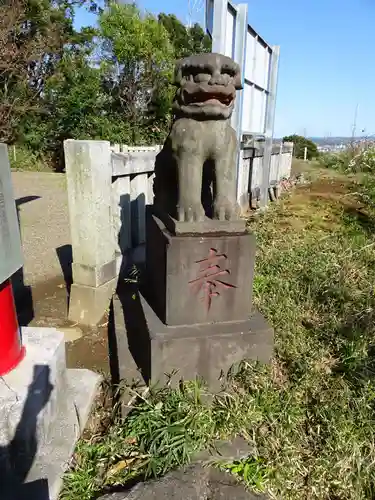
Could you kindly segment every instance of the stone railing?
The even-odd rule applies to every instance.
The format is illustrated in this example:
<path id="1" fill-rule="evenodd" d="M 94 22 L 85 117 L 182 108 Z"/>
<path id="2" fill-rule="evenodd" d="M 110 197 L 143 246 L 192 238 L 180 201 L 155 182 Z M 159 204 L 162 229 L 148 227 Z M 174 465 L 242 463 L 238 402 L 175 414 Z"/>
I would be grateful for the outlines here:
<path id="1" fill-rule="evenodd" d="M 238 191 L 238 198 L 241 208 L 242 213 L 246 214 L 249 210 L 258 208 L 262 188 L 264 163 L 263 147 L 244 147 L 240 152 L 240 161 Z M 267 187 L 269 191 L 274 189 L 282 180 L 290 177 L 291 172 L 293 149 L 293 143 L 281 143 L 273 145 Z M 270 193 L 270 200 L 274 196 Z"/>
<path id="2" fill-rule="evenodd" d="M 138 256 L 145 244 L 145 207 L 153 201 L 152 187 L 155 158 L 161 147 L 147 148 L 132 148 L 117 146 L 112 147 L 108 141 L 85 141 L 67 140 L 64 144 L 73 262 L 72 266 L 73 280 L 70 297 L 69 318 L 83 324 L 97 324 L 106 309 L 117 284 L 117 280 L 123 260 L 132 252 L 132 258 L 143 258 Z"/>
<path id="3" fill-rule="evenodd" d="M 85 141 L 67 140 L 64 144 L 67 180 L 73 261 L 73 283 L 71 291 L 69 315 L 70 319 L 85 324 L 97 324 L 108 305 L 108 301 L 116 285 L 121 266 L 129 255 L 135 261 L 142 261 L 145 241 L 145 206 L 153 203 L 153 183 L 155 159 L 162 146 L 146 147 L 130 147 L 122 145 L 111 146 L 108 141 Z M 261 148 L 245 148 L 240 150 L 238 197 L 243 215 L 255 207 L 262 177 L 263 160 Z M 292 144 L 276 145 L 272 155 L 269 180 L 269 186 L 273 186 L 290 175 L 292 152 Z"/>

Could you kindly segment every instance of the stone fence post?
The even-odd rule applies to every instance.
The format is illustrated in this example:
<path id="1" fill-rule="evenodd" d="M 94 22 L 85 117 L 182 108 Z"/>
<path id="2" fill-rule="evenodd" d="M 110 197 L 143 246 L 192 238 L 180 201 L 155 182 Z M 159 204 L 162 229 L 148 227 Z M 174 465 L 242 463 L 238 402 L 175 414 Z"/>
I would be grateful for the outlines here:
<path id="1" fill-rule="evenodd" d="M 69 310 L 69 319 L 85 325 L 95 325 L 99 322 L 109 305 L 111 297 L 116 287 L 117 281 L 115 253 L 115 243 L 113 235 L 111 178 L 112 172 L 110 143 L 106 141 L 89 141 L 65 140 L 64 145 L 66 171 L 68 191 L 68 199 L 73 261 L 72 267 L 73 283 L 71 288 Z"/>

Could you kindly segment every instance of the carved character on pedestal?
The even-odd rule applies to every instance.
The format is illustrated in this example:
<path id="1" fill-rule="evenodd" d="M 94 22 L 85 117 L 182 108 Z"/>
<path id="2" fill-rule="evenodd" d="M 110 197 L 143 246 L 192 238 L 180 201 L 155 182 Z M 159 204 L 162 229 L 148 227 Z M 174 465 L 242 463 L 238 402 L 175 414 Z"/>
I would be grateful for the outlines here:
<path id="1" fill-rule="evenodd" d="M 181 60 L 176 64 L 174 84 L 178 87 L 173 105 L 173 109 L 175 118 L 169 135 L 162 151 L 158 156 L 155 169 L 156 176 L 154 185 L 155 205 L 180 221 L 203 221 L 206 216 L 220 220 L 233 220 L 239 218 L 239 210 L 236 199 L 236 159 L 237 141 L 236 134 L 230 123 L 237 90 L 242 88 L 240 68 L 232 59 L 223 55 L 211 53 L 192 56 Z"/>

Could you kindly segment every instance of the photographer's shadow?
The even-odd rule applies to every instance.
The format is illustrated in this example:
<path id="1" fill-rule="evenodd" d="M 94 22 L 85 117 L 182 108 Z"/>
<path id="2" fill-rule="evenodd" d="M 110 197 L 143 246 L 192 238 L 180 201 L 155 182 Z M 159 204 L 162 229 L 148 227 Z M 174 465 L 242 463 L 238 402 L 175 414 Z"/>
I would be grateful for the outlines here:
<path id="1" fill-rule="evenodd" d="M 33 380 L 29 386 L 26 400 L 23 408 L 21 417 L 16 429 L 14 436 L 9 445 L 0 447 L 0 496 L 2 500 L 24 500 L 28 499 L 43 500 L 50 500 L 48 484 L 48 479 L 39 479 L 35 481 L 26 482 L 35 460 L 38 448 L 37 433 L 37 422 L 39 414 L 49 401 L 54 386 L 50 382 L 50 369 L 48 365 L 35 365 L 33 372 Z"/>

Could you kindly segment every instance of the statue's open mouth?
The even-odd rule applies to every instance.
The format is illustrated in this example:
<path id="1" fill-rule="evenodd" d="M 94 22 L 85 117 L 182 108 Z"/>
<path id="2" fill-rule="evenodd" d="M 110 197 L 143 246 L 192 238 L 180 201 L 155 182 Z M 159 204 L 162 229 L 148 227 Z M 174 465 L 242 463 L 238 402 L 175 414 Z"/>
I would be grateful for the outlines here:
<path id="1" fill-rule="evenodd" d="M 195 93 L 184 92 L 184 100 L 186 105 L 198 105 L 215 104 L 219 103 L 225 106 L 229 106 L 233 103 L 234 98 L 232 94 L 226 94 L 219 92 L 193 92 Z"/>

